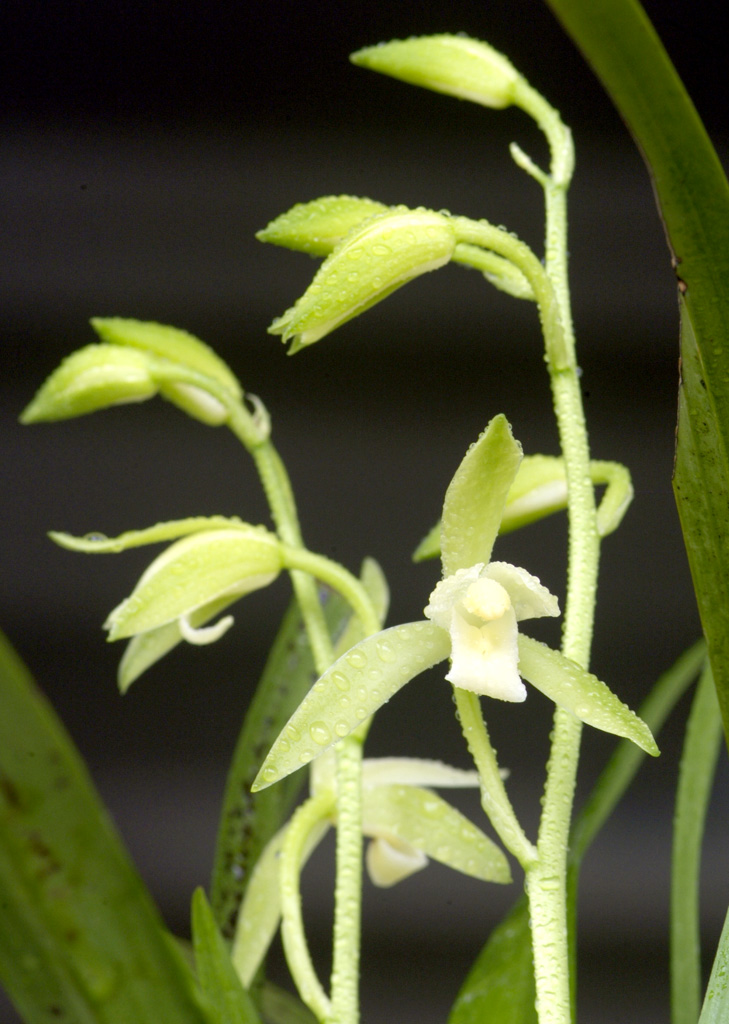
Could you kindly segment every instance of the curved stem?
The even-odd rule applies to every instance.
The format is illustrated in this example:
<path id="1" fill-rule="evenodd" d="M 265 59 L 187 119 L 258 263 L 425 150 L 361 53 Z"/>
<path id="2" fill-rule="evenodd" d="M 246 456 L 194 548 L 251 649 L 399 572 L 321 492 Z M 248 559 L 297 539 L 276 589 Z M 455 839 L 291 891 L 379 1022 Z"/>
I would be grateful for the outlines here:
<path id="1" fill-rule="evenodd" d="M 490 740 L 485 722 L 482 715 L 478 695 L 454 686 L 454 694 L 461 727 L 470 752 L 479 773 L 482 805 L 500 839 L 525 870 L 537 859 L 537 852 L 524 833 L 506 793 L 496 759 L 496 754 Z"/>
<path id="2" fill-rule="evenodd" d="M 305 936 L 302 915 L 299 876 L 309 838 L 313 831 L 330 817 L 333 811 L 333 800 L 330 791 L 307 801 L 299 807 L 289 824 L 281 853 L 280 880 L 281 911 L 282 917 L 281 933 L 288 965 L 302 999 L 320 1021 L 328 1020 L 331 1011 L 331 1004 L 318 979 L 311 960 Z"/>
<path id="3" fill-rule="evenodd" d="M 356 735 L 339 742 L 337 750 L 337 854 L 331 1003 L 315 977 L 304 937 L 298 888 L 298 866 L 294 872 L 291 858 L 286 876 L 288 913 L 284 920 L 284 943 L 292 973 L 303 998 L 323 1020 L 333 1012 L 337 1024 L 356 1024 L 359 1016 L 357 991 L 360 935 L 361 892 L 361 779 L 362 739 Z M 269 422 L 259 401 L 256 415 L 217 381 L 181 367 L 158 364 L 158 376 L 185 382 L 209 392 L 228 411 L 227 425 L 253 457 L 279 538 L 286 546 L 293 588 L 302 614 L 317 671 L 321 676 L 334 660 L 334 650 L 311 569 L 319 568 L 318 576 L 331 583 L 348 598 L 368 633 L 379 631 L 380 621 L 364 587 L 339 565 L 305 550 L 299 525 L 294 496 L 285 467 L 269 438 Z M 299 841 L 292 825 L 286 844 Z"/>

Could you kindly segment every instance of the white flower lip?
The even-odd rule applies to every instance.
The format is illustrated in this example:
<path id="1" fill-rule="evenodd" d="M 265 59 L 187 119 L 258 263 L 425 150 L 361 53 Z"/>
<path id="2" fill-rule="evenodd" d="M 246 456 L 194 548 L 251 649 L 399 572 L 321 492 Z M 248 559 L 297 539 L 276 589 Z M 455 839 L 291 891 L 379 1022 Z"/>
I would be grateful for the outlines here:
<path id="1" fill-rule="evenodd" d="M 434 623 L 449 632 L 451 639 L 451 669 L 445 677 L 455 685 L 476 693 L 514 702 L 522 702 L 526 697 L 526 689 L 519 675 L 518 635 L 517 622 L 529 618 L 559 615 L 558 600 L 532 575 L 525 570 L 505 562 L 492 562 L 487 565 L 481 563 L 459 571 L 443 580 L 434 589 L 424 613 Z"/>

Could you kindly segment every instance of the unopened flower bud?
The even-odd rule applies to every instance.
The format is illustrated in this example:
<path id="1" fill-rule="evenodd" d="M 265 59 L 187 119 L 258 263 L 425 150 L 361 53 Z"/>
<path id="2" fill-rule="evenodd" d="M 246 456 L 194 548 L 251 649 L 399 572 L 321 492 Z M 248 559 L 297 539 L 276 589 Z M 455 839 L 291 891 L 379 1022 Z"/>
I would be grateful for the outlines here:
<path id="1" fill-rule="evenodd" d="M 448 217 L 429 210 L 398 207 L 372 218 L 348 234 L 321 266 L 311 285 L 297 303 L 271 325 L 268 332 L 281 335 L 284 341 L 293 339 L 290 354 L 315 342 L 342 324 L 363 312 L 415 277 L 444 265 L 452 258 L 456 242 L 455 233 Z"/>
<path id="2" fill-rule="evenodd" d="M 350 231 L 372 216 L 386 212 L 389 208 L 384 204 L 369 199 L 343 195 L 322 197 L 310 202 L 298 204 L 278 217 L 255 235 L 258 240 L 278 245 L 315 256 L 327 256 Z"/>
<path id="3" fill-rule="evenodd" d="M 514 87 L 521 77 L 511 63 L 501 54 L 486 43 L 464 36 L 443 34 L 390 42 L 363 49 L 353 54 L 350 59 L 356 64 L 407 82 L 493 108 L 502 108 L 510 105 L 514 98 Z"/>
<path id="4" fill-rule="evenodd" d="M 114 405 L 145 400 L 156 394 L 157 386 L 150 372 L 149 360 L 143 353 L 126 350 L 113 345 L 99 344 L 86 346 L 67 357 L 47 379 L 19 418 L 23 424 L 66 419 L 86 414 Z"/>

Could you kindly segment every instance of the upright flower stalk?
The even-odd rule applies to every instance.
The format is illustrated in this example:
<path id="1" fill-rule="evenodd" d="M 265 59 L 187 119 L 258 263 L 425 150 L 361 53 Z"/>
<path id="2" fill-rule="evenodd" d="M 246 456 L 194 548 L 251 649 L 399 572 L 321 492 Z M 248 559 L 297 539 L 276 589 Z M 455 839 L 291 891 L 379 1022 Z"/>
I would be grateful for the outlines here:
<path id="1" fill-rule="evenodd" d="M 425 866 L 430 857 L 488 883 L 510 882 L 510 868 L 504 851 L 431 790 L 439 786 L 478 785 L 483 807 L 499 838 L 525 871 L 539 1024 L 571 1024 L 570 969 L 574 922 L 568 904 L 567 853 L 582 723 L 625 738 L 649 754 L 659 753 L 649 727 L 589 670 L 601 538 L 616 528 L 632 496 L 630 474 L 615 463 L 591 463 L 576 360 L 568 281 L 566 196 L 574 164 L 571 134 L 558 115 L 503 56 L 486 44 L 463 36 L 436 36 L 387 44 L 355 53 L 353 62 L 440 92 L 495 108 L 518 105 L 534 119 L 546 135 L 552 156 L 548 173 L 514 144 L 512 158 L 545 190 L 545 263 L 517 237 L 487 221 L 342 195 L 297 205 L 259 233 L 259 238 L 325 258 L 307 291 L 268 328 L 297 352 L 312 345 L 412 280 L 452 262 L 478 269 L 488 282 L 517 298 L 537 303 L 562 454 L 525 456 L 504 415 L 496 415 L 468 450 L 447 489 L 440 522 L 420 544 L 415 560 L 440 555 L 442 573 L 419 620 L 383 629 L 387 586 L 365 570 L 360 581 L 339 564 L 305 549 L 289 476 L 270 438 L 270 418 L 260 399 L 246 395 L 230 369 L 205 344 L 176 328 L 118 319 L 92 321 L 101 342 L 75 352 L 51 375 L 23 415 L 24 422 L 65 418 L 159 395 L 209 426 L 227 426 L 249 452 L 257 468 L 276 531 L 218 515 L 171 521 L 115 537 L 51 535 L 62 547 L 98 553 L 172 540 L 106 622 L 111 639 L 130 639 L 118 676 L 122 690 L 182 640 L 201 645 L 217 641 L 233 623 L 231 615 L 216 618 L 233 603 L 289 571 L 318 678 L 305 694 L 311 663 L 300 668 L 301 687 L 292 687 L 288 661 L 281 684 L 292 696 L 257 747 L 244 787 L 247 798 L 311 763 L 310 794 L 286 825 L 281 814 L 265 836 L 236 921 L 231 961 L 244 988 L 253 984 L 279 923 L 290 971 L 303 1001 L 322 1024 L 358 1024 L 362 836 L 370 838 L 366 862 L 373 884 L 390 886 Z M 459 720 L 477 771 L 465 772 L 432 760 L 393 758 L 363 761 L 363 745 L 373 713 L 420 673 L 447 659 Z M 537 840 L 531 842 L 510 803 L 479 698 L 522 702 L 529 683 L 556 704 Z M 567 506 L 569 527 L 567 589 L 560 652 L 521 632 L 522 621 L 561 614 L 557 597 L 526 569 L 491 558 L 496 537 Z M 299 878 L 304 863 L 330 826 L 336 826 L 336 874 L 331 984 L 329 994 L 317 977 L 304 934 Z M 328 627 L 316 581 L 336 590 L 354 615 L 341 637 Z M 594 484 L 608 484 L 599 508 L 595 505 Z M 262 764 L 259 749 L 276 736 Z"/>

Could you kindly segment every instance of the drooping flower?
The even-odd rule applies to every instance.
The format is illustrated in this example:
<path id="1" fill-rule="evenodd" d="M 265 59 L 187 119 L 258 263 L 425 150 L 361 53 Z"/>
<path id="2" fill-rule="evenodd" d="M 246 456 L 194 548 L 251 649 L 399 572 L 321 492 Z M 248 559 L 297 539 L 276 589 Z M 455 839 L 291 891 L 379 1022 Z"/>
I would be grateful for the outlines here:
<path id="1" fill-rule="evenodd" d="M 472 877 L 505 885 L 511 878 L 507 860 L 501 849 L 455 807 L 433 792 L 433 788 L 478 787 L 477 772 L 459 769 L 434 760 L 411 758 L 364 759 L 362 767 L 362 833 L 369 841 L 365 862 L 372 883 L 380 887 L 390 887 L 427 866 L 431 858 Z M 291 855 L 285 840 L 293 821 L 273 837 L 256 864 L 238 918 L 232 958 L 244 986 L 250 984 L 279 925 L 281 909 L 280 885 L 283 860 Z M 334 792 L 336 786 L 333 750 L 316 761 L 310 800 L 302 808 L 320 803 L 324 816 L 310 822 L 310 832 L 302 846 L 299 870 L 336 820 Z"/>

